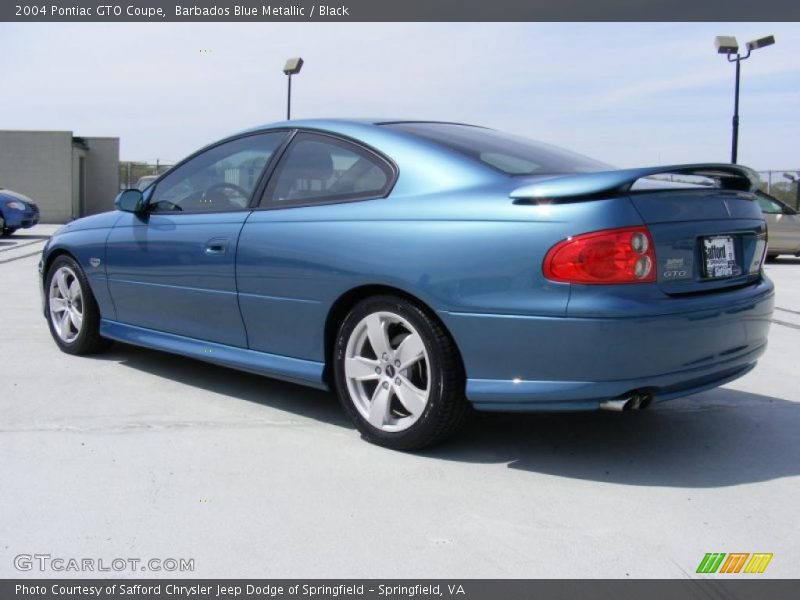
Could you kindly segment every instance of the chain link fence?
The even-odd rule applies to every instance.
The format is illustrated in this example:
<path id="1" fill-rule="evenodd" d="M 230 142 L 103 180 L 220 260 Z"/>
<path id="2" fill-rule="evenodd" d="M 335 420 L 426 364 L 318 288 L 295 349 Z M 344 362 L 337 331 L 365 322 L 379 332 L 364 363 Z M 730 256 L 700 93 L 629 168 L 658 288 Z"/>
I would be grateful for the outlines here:
<path id="1" fill-rule="evenodd" d="M 761 180 L 761 189 L 786 204 L 796 209 L 800 209 L 800 192 L 798 189 L 798 182 L 800 179 L 800 169 L 779 169 L 777 170 L 759 171 L 758 173 Z"/>

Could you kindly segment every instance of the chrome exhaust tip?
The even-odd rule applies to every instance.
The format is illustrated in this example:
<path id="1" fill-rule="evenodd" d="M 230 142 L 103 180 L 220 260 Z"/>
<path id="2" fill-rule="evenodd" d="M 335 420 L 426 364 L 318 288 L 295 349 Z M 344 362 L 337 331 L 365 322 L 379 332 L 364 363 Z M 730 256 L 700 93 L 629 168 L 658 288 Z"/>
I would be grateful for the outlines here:
<path id="1" fill-rule="evenodd" d="M 630 402 L 631 398 L 627 398 L 623 399 L 617 399 L 604 401 L 600 403 L 600 409 L 604 410 L 613 411 L 622 411 L 626 410 L 626 405 Z"/>
<path id="2" fill-rule="evenodd" d="M 612 411 L 621 411 L 640 410 L 648 406 L 651 400 L 651 396 L 647 394 L 634 393 L 624 398 L 618 399 L 607 400 L 600 403 L 600 409 Z"/>

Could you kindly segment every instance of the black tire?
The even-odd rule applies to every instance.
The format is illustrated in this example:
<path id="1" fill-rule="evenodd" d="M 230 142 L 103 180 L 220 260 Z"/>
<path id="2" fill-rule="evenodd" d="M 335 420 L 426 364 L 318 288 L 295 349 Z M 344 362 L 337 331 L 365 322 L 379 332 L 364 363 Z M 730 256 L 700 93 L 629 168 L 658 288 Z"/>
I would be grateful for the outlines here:
<path id="1" fill-rule="evenodd" d="M 771 263 L 776 261 L 778 257 L 778 254 L 768 254 L 766 257 L 765 262 L 767 262 Z"/>
<path id="2" fill-rule="evenodd" d="M 44 289 L 46 302 L 45 311 L 47 321 L 52 337 L 61 350 L 66 353 L 76 355 L 85 355 L 97 353 L 105 350 L 111 345 L 112 341 L 102 337 L 99 332 L 100 320 L 100 313 L 87 279 L 79 264 L 68 255 L 61 255 L 56 258 L 49 267 L 45 280 L 45 285 Z M 51 316 L 49 292 L 54 275 L 62 267 L 67 267 L 72 270 L 81 289 L 83 320 L 80 330 L 76 338 L 69 342 L 62 339 L 56 330 Z"/>
<path id="3" fill-rule="evenodd" d="M 366 440 L 375 444 L 398 450 L 417 450 L 440 442 L 456 433 L 466 422 L 471 412 L 471 406 L 465 396 L 465 374 L 459 353 L 453 341 L 440 323 L 419 306 L 400 297 L 386 295 L 367 298 L 358 303 L 350 312 L 340 326 L 333 352 L 335 388 L 339 399 L 349 417 Z M 349 391 L 345 374 L 345 360 L 348 342 L 355 329 L 364 318 L 375 312 L 391 312 L 408 321 L 419 334 L 427 352 L 430 371 L 429 392 L 428 402 L 415 422 L 403 431 L 388 432 L 372 425 L 359 411 Z"/>

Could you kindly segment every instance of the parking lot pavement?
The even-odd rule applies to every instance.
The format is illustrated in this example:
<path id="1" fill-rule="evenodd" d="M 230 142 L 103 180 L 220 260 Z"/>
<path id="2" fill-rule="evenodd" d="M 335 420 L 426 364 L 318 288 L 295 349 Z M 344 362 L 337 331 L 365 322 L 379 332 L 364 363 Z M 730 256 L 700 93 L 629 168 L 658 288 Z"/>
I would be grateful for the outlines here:
<path id="1" fill-rule="evenodd" d="M 42 224 L 29 229 L 17 231 L 13 236 L 8 236 L 0 237 L 0 264 L 11 262 L 23 257 L 39 255 L 46 241 L 61 225 Z"/>
<path id="2" fill-rule="evenodd" d="M 4 303 L 0 358 L 0 482 L 0 577 L 15 577 L 14 556 L 42 552 L 62 558 L 193 558 L 197 577 L 692 577 L 705 552 L 770 552 L 775 554 L 762 578 L 800 576 L 800 543 L 797 536 L 797 499 L 800 495 L 800 388 L 797 375 L 800 332 L 800 260 L 786 260 L 766 266 L 777 285 L 777 310 L 767 353 L 754 372 L 728 386 L 637 413 L 597 413 L 570 415 L 481 415 L 454 441 L 421 454 L 393 452 L 364 443 L 345 419 L 331 395 L 178 357 L 117 344 L 109 353 L 90 358 L 71 357 L 56 350 L 40 312 L 35 255 L 0 263 Z M 157 576 L 182 574 L 122 571 L 122 575 Z M 79 576 L 87 574 L 50 572 L 44 576 Z"/>

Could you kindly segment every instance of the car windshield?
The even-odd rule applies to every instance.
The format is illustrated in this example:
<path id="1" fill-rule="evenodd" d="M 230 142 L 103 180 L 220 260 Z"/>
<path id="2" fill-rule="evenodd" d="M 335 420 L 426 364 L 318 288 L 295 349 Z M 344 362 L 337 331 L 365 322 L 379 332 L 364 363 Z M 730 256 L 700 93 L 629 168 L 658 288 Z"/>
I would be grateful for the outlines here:
<path id="1" fill-rule="evenodd" d="M 555 146 L 484 128 L 466 125 L 442 123 L 410 122 L 384 123 L 387 128 L 407 133 L 431 141 L 468 156 L 508 175 L 515 176 L 583 173 L 610 170 L 615 168 L 609 165 Z"/>

